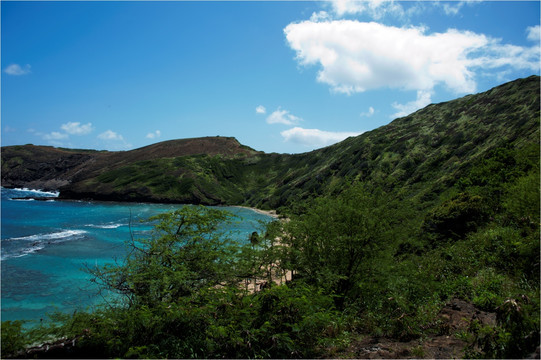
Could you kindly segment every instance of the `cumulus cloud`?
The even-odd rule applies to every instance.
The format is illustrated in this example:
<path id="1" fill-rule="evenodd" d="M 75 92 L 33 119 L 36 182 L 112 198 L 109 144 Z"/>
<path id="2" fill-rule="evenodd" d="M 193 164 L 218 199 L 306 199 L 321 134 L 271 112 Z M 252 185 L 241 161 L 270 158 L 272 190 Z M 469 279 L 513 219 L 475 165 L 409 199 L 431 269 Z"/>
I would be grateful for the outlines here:
<path id="1" fill-rule="evenodd" d="M 362 15 L 370 17 L 377 20 L 387 16 L 391 16 L 397 19 L 407 21 L 411 15 L 417 14 L 430 6 L 434 6 L 442 9 L 445 15 L 452 16 L 456 16 L 460 11 L 464 5 L 470 5 L 482 2 L 482 0 L 467 0 L 461 1 L 455 0 L 450 2 L 436 1 L 410 1 L 407 7 L 402 6 L 403 1 L 397 0 L 327 0 L 326 3 L 334 15 L 338 17 L 342 17 L 346 15 Z"/>
<path id="2" fill-rule="evenodd" d="M 266 120 L 268 124 L 278 124 L 293 125 L 298 123 L 303 120 L 302 119 L 296 116 L 289 113 L 289 111 L 278 108 L 278 109 L 269 115 Z"/>
<path id="3" fill-rule="evenodd" d="M 393 103 L 392 106 L 399 111 L 392 115 L 391 114 L 391 118 L 396 118 L 405 116 L 410 114 L 417 110 L 423 108 L 431 103 L 431 92 L 427 91 L 419 90 L 417 92 L 417 96 L 416 100 L 403 104 Z"/>
<path id="4" fill-rule="evenodd" d="M 541 29 L 540 25 L 535 25 L 537 26 L 531 26 L 527 28 L 527 39 L 532 41 L 539 42 L 541 37 Z"/>
<path id="5" fill-rule="evenodd" d="M 260 105 L 256 107 L 256 113 L 261 114 L 265 114 L 266 112 L 266 108 L 264 106 Z"/>
<path id="6" fill-rule="evenodd" d="M 310 18 L 310 20 L 316 22 L 320 21 L 331 20 L 332 18 L 330 14 L 328 12 L 324 11 L 320 11 L 316 13 L 314 12 Z"/>
<path id="7" fill-rule="evenodd" d="M 123 136 L 109 129 L 106 131 L 98 135 L 97 138 L 103 140 L 106 147 L 110 150 L 129 150 L 133 146 L 125 140 Z"/>
<path id="8" fill-rule="evenodd" d="M 155 132 L 148 133 L 146 136 L 146 138 L 152 139 L 159 138 L 161 136 L 161 132 L 160 130 L 156 130 Z"/>
<path id="9" fill-rule="evenodd" d="M 285 141 L 292 142 L 303 145 L 316 148 L 333 144 L 343 140 L 351 136 L 356 136 L 361 134 L 361 132 L 334 132 L 324 131 L 317 129 L 306 129 L 299 127 L 294 127 L 294 128 L 280 132 Z"/>
<path id="10" fill-rule="evenodd" d="M 46 134 L 43 135 L 43 139 L 48 140 L 59 140 L 66 139 L 69 137 L 68 134 L 67 134 L 54 131 L 52 133 Z"/>
<path id="11" fill-rule="evenodd" d="M 27 63 L 23 68 L 21 65 L 17 64 L 11 64 L 4 69 L 4 73 L 11 75 L 17 76 L 29 74 L 31 71 L 31 66 Z"/>
<path id="12" fill-rule="evenodd" d="M 370 117 L 375 113 L 375 109 L 371 106 L 370 106 L 367 112 L 364 112 L 359 115 L 362 117 Z"/>
<path id="13" fill-rule="evenodd" d="M 108 130 L 98 135 L 98 138 L 103 140 L 118 141 L 124 141 L 124 140 L 123 136 L 111 130 Z"/>
<path id="14" fill-rule="evenodd" d="M 457 15 L 465 3 L 462 1 L 458 1 L 460 2 L 451 3 L 447 2 L 443 3 L 443 9 L 446 15 Z"/>
<path id="15" fill-rule="evenodd" d="M 402 6 L 397 2 L 393 0 L 366 0 L 362 1 L 356 0 L 331 0 L 329 3 L 333 12 L 338 16 L 342 16 L 350 14 L 355 15 L 365 14 L 370 16 L 375 19 L 379 19 L 387 15 L 391 15 L 400 17 L 404 16 L 405 12 Z"/>
<path id="16" fill-rule="evenodd" d="M 83 125 L 79 122 L 69 122 L 61 125 L 61 129 L 65 131 L 67 134 L 74 135 L 83 135 L 88 134 L 93 131 L 92 123 L 83 124 Z"/>
<path id="17" fill-rule="evenodd" d="M 508 66 L 521 69 L 537 70 L 539 65 L 539 51 L 537 47 L 527 48 L 511 45 L 501 44 L 501 40 L 470 32 L 450 29 L 443 33 L 428 34 L 426 28 L 420 27 L 401 28 L 373 22 L 362 22 L 354 20 L 315 21 L 310 20 L 289 24 L 284 31 L 289 46 L 296 51 L 296 60 L 303 66 L 316 65 L 320 67 L 317 77 L 318 81 L 329 85 L 333 91 L 347 94 L 380 88 L 396 88 L 406 90 L 431 90 L 438 84 L 443 84 L 457 93 L 473 92 L 476 88 L 475 70 Z"/>

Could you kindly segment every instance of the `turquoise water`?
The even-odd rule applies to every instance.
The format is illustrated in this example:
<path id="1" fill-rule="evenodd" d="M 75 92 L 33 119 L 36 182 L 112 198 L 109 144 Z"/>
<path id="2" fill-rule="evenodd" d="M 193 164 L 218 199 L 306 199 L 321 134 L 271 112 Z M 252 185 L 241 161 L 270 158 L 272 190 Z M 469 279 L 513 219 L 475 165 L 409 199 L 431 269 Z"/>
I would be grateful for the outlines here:
<path id="1" fill-rule="evenodd" d="M 90 275 L 82 271 L 85 265 L 94 266 L 122 259 L 126 251 L 125 242 L 130 239 L 130 231 L 136 238 L 146 236 L 152 228 L 149 223 L 139 222 L 157 214 L 174 210 L 183 205 L 90 202 L 82 201 L 52 201 L 14 200 L 15 197 L 40 196 L 54 196 L 55 194 L 29 190 L 1 188 L 1 320 L 29 320 L 34 323 L 47 318 L 46 314 L 55 311 L 72 312 L 76 310 L 89 308 L 100 303 L 96 287 L 89 281 Z M 262 231 L 261 221 L 267 222 L 273 219 L 248 209 L 229 207 L 223 207 L 237 216 L 231 229 L 238 240 L 245 241 L 253 231 Z"/>

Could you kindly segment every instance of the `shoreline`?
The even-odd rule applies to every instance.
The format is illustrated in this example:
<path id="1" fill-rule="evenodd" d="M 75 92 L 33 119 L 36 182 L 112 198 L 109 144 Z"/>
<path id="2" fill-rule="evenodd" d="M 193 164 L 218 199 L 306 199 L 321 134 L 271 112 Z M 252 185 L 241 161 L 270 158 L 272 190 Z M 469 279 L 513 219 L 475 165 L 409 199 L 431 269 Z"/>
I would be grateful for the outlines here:
<path id="1" fill-rule="evenodd" d="M 12 198 L 12 200 L 25 200 L 48 201 L 52 200 L 69 201 L 79 201 L 100 202 L 123 203 L 132 203 L 165 204 L 192 205 L 188 203 L 165 202 L 141 201 L 129 201 L 107 200 L 85 199 L 77 199 L 63 198 L 59 197 L 59 192 L 46 191 L 37 189 L 23 188 L 11 188 L 2 186 L 3 189 L 7 189 L 23 191 L 36 192 L 40 193 L 54 195 L 52 196 L 29 196 Z M 247 209 L 258 213 L 264 215 L 269 216 L 275 219 L 279 219 L 279 215 L 277 214 L 276 210 L 264 210 L 253 207 L 246 206 L 240 205 L 205 205 L 208 206 L 229 207 L 233 207 Z"/>
<path id="2" fill-rule="evenodd" d="M 229 207 L 241 208 L 251 210 L 260 214 L 266 215 L 274 218 L 278 220 L 279 216 L 276 212 L 276 210 L 263 210 L 256 208 L 247 206 L 237 205 L 223 205 Z"/>

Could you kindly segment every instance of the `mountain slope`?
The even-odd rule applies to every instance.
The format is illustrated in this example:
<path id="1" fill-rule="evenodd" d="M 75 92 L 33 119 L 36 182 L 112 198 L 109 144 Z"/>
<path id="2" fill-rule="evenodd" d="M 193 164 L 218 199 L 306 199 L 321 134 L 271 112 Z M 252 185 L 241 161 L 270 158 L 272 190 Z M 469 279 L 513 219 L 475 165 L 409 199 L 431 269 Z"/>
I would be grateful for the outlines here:
<path id="1" fill-rule="evenodd" d="M 53 190 L 57 190 L 62 186 L 90 177 L 99 175 L 104 169 L 109 170 L 125 166 L 132 163 L 184 156 L 193 156 L 201 154 L 218 155 L 225 157 L 243 156 L 257 154 L 258 152 L 246 146 L 240 144 L 236 139 L 228 137 L 207 137 L 203 138 L 184 139 L 161 142 L 130 151 L 120 152 L 63 149 L 44 146 L 37 146 L 31 145 L 2 147 L 2 186 L 13 187 L 26 187 Z"/>
<path id="2" fill-rule="evenodd" d="M 322 154 L 315 154 L 319 160 L 314 164 L 321 178 L 326 180 L 324 187 L 332 189 L 332 182 L 347 177 L 373 182 L 388 188 L 399 187 L 404 189 L 417 190 L 419 194 L 432 192 L 433 188 L 442 188 L 450 186 L 473 162 L 482 157 L 495 147 L 503 145 L 520 146 L 532 142 L 539 144 L 539 77 L 531 77 L 502 85 L 484 93 L 465 97 L 441 104 L 430 105 L 406 117 L 395 120 L 387 125 L 322 150 Z M 297 178 L 299 182 L 312 180 L 307 176 Z"/>
<path id="3" fill-rule="evenodd" d="M 92 161 L 102 154 L 96 151 L 74 150 L 62 149 L 45 146 L 23 145 L 25 146 L 12 146 L 2 147 L 1 159 L 2 163 L 2 186 L 7 187 L 24 187 L 36 189 L 53 190 L 58 190 L 61 186 L 69 184 L 73 176 L 88 162 Z"/>
<path id="4" fill-rule="evenodd" d="M 387 125 L 328 147 L 307 153 L 294 155 L 261 153 L 242 146 L 233 138 L 211 138 L 178 140 L 157 144 L 126 152 L 93 153 L 61 150 L 49 148 L 36 169 L 36 164 L 22 154 L 36 150 L 31 146 L 2 148 L 2 185 L 7 186 L 19 186 L 42 175 L 42 180 L 61 180 L 61 197 L 107 200 L 249 205 L 264 208 L 288 207 L 318 195 L 340 192 L 347 182 L 358 180 L 398 192 L 402 196 L 417 197 L 428 200 L 452 185 L 491 150 L 501 146 L 520 147 L 530 144 L 539 144 L 539 76 L 534 76 L 502 85 L 481 94 L 471 95 L 444 103 L 431 105 L 408 116 L 397 119 Z M 68 166 L 53 167 L 66 161 Z"/>

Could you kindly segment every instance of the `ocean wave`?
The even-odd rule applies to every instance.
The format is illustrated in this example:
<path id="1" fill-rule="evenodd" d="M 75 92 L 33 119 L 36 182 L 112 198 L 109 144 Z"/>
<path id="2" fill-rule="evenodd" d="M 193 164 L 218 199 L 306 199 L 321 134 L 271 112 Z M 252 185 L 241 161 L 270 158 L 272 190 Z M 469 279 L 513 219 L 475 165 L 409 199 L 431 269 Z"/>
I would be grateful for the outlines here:
<path id="1" fill-rule="evenodd" d="M 89 224 L 84 226 L 95 228 L 104 229 L 115 229 L 119 227 L 123 226 L 126 224 L 118 223 L 110 223 L 108 224 Z"/>
<path id="2" fill-rule="evenodd" d="M 38 234 L 20 237 L 15 237 L 6 239 L 1 241 L 54 241 L 63 240 L 67 239 L 71 237 L 80 237 L 88 232 L 84 230 L 66 230 L 58 232 L 43 234 Z"/>
<path id="3" fill-rule="evenodd" d="M 22 192 L 29 192 L 38 195 L 49 196 L 53 197 L 57 197 L 59 196 L 59 192 L 58 191 L 54 192 L 41 190 L 39 189 L 19 188 L 14 188 L 12 189 L 6 189 L 8 190 L 10 190 Z M 6 190 L 5 188 L 2 187 L 3 190 Z"/>
<path id="4" fill-rule="evenodd" d="M 32 244 L 32 246 L 24 248 L 14 252 L 2 251 L 2 254 L 0 258 L 1 260 L 5 260 L 11 258 L 16 258 L 25 256 L 33 253 L 37 251 L 42 250 L 45 246 L 45 244 L 41 243 L 35 243 L 37 244 Z"/>
<path id="5" fill-rule="evenodd" d="M 17 243 L 32 243 L 28 246 L 24 246 L 16 245 L 14 249 L 13 246 L 7 247 L 2 247 L 2 254 L 0 259 L 3 260 L 25 256 L 44 249 L 47 244 L 59 243 L 66 241 L 79 239 L 83 237 L 87 232 L 83 230 L 66 230 L 57 232 L 42 234 L 38 234 L 20 237 L 14 237 L 1 240 L 3 242 L 12 244 Z"/>

